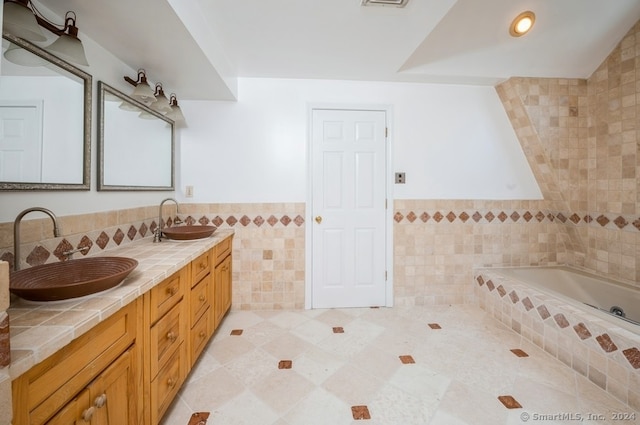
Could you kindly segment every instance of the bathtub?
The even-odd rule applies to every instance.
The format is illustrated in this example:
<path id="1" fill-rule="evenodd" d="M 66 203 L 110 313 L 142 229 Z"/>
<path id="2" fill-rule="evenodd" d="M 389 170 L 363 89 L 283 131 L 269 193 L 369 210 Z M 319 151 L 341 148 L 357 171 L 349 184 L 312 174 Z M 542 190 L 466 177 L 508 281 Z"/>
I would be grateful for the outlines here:
<path id="1" fill-rule="evenodd" d="M 555 296 L 569 303 L 580 307 L 585 305 L 628 322 L 633 326 L 620 325 L 630 330 L 640 333 L 640 289 L 624 283 L 605 279 L 598 276 L 565 266 L 554 266 L 552 267 L 524 267 L 495 269 L 496 272 L 507 278 L 522 282 L 550 295 Z"/>
<path id="2" fill-rule="evenodd" d="M 604 279 L 566 266 L 538 267 L 481 268 L 474 270 L 474 283 L 476 299 L 480 307 L 527 340 L 536 345 L 632 408 L 640 411 L 640 289 L 626 284 Z M 624 313 L 625 317 L 609 313 L 613 306 L 615 312 Z"/>

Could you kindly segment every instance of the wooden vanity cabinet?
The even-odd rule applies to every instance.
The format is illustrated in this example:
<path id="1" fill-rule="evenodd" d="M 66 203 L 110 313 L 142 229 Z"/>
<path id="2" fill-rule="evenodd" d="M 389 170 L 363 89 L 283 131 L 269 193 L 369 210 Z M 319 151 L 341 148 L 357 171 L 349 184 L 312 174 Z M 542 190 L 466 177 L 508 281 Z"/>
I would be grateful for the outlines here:
<path id="1" fill-rule="evenodd" d="M 135 424 L 142 424 L 142 406 L 139 402 L 138 389 L 142 375 L 139 366 L 141 362 L 136 336 L 141 320 L 141 301 L 137 300 L 126 306 L 100 324 L 26 372 L 13 382 L 13 424 L 20 424 Z"/>
<path id="2" fill-rule="evenodd" d="M 212 321 L 211 318 L 212 314 L 213 292 L 211 269 L 212 258 L 215 248 L 204 253 L 191 263 L 191 287 L 189 300 L 190 336 L 189 355 L 190 353 L 190 367 L 192 367 L 203 350 L 213 333 Z"/>
<path id="3" fill-rule="evenodd" d="M 232 301 L 232 235 L 221 242 L 215 247 L 214 287 L 214 295 L 213 324 L 212 324 L 214 331 L 219 326 L 222 320 L 231 307 Z"/>

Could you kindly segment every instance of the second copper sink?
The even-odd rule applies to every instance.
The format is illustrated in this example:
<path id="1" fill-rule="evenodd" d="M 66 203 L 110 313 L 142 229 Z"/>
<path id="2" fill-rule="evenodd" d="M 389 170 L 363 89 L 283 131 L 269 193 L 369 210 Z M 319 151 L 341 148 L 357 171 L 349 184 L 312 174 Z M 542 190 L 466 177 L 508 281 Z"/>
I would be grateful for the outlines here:
<path id="1" fill-rule="evenodd" d="M 10 291 L 21 298 L 33 301 L 53 301 L 69 299 L 97 293 L 114 287 L 121 283 L 138 265 L 138 260 L 126 257 L 90 257 L 85 258 L 41 265 L 17 271 L 10 274 Z"/>
<path id="2" fill-rule="evenodd" d="M 162 233 L 168 238 L 176 240 L 190 240 L 206 238 L 212 235 L 217 228 L 215 226 L 201 225 L 187 225 L 183 226 L 167 227 L 163 228 Z"/>

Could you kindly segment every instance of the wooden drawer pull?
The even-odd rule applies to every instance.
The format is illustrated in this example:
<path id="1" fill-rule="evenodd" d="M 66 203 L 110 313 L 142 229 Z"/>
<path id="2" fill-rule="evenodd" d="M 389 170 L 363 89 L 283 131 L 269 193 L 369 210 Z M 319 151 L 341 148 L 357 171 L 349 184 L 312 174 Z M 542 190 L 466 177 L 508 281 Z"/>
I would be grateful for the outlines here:
<path id="1" fill-rule="evenodd" d="M 171 296 L 175 295 L 177 292 L 177 288 L 173 286 L 167 288 L 167 293 Z"/>
<path id="2" fill-rule="evenodd" d="M 103 408 L 106 403 L 107 397 L 105 393 L 103 393 L 103 394 L 97 397 L 94 402 L 94 406 L 97 408 Z"/>
<path id="3" fill-rule="evenodd" d="M 206 333 L 205 331 L 201 331 L 199 334 L 199 337 L 202 339 L 206 338 Z"/>
<path id="4" fill-rule="evenodd" d="M 199 299 L 198 297 L 199 301 L 203 302 L 207 299 L 206 298 L 204 294 L 200 294 Z"/>
<path id="5" fill-rule="evenodd" d="M 207 263 L 200 263 L 199 266 L 200 269 L 203 270 L 207 268 Z"/>
<path id="6" fill-rule="evenodd" d="M 84 422 L 91 422 L 93 416 L 95 411 L 95 409 L 93 406 L 88 408 L 82 413 L 82 418 Z"/>
<path id="7" fill-rule="evenodd" d="M 166 337 L 169 341 L 174 342 L 177 340 L 178 336 L 177 334 L 171 331 L 167 333 Z"/>
<path id="8" fill-rule="evenodd" d="M 167 384 L 170 388 L 174 388 L 177 384 L 177 379 L 172 378 L 168 378 L 167 383 Z"/>

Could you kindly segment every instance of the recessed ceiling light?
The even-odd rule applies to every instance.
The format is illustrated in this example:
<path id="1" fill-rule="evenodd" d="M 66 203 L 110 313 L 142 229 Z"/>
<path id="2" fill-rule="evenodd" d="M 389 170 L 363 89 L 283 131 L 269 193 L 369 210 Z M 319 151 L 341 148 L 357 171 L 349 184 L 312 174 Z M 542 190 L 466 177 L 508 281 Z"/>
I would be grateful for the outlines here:
<path id="1" fill-rule="evenodd" d="M 519 14 L 512 22 L 510 26 L 509 31 L 510 35 L 515 37 L 519 37 L 525 34 L 533 27 L 535 20 L 535 14 L 530 11 L 526 11 Z"/>
<path id="2" fill-rule="evenodd" d="M 409 0 L 362 0 L 361 3 L 362 6 L 388 6 L 401 7 L 405 7 Z"/>

